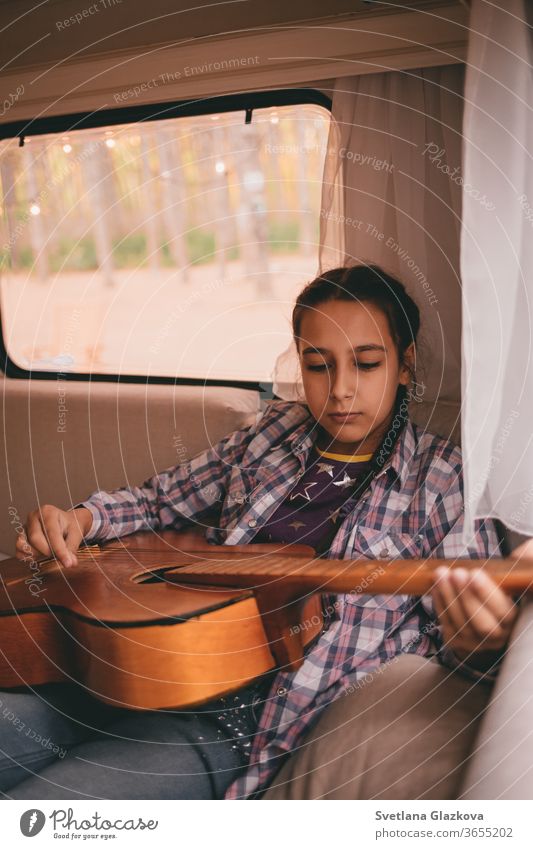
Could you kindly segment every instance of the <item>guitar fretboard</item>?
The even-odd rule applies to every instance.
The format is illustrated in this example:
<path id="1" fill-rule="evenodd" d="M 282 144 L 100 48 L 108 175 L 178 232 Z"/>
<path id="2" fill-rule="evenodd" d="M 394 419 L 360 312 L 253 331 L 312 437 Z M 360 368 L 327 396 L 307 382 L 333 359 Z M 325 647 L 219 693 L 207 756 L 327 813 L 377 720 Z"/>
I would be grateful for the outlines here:
<path id="1" fill-rule="evenodd" d="M 380 561 L 375 559 L 369 560 L 340 560 L 274 555 L 247 558 L 239 557 L 234 559 L 226 555 L 222 557 L 206 558 L 164 571 L 165 580 L 178 583 L 196 583 L 238 587 L 246 587 L 280 583 L 294 585 L 310 591 L 326 590 L 339 593 L 400 594 L 424 594 L 430 590 L 434 580 L 434 571 L 438 566 L 459 567 L 469 569 L 482 568 L 489 573 L 495 582 L 509 592 L 533 591 L 533 566 L 522 561 L 516 561 L 511 558 L 486 560 L 442 559 Z"/>

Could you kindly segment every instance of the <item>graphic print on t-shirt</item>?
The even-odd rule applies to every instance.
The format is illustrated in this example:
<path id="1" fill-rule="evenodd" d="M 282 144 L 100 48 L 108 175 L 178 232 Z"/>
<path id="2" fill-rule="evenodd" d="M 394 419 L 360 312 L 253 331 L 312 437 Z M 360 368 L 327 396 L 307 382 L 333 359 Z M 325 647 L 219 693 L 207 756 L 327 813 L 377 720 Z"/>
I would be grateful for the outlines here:
<path id="1" fill-rule="evenodd" d="M 253 542 L 272 542 L 285 544 L 299 542 L 316 547 L 320 541 L 331 530 L 331 523 L 337 524 L 341 521 L 342 509 L 370 469 L 372 454 L 356 455 L 346 455 L 320 451 L 315 446 L 309 457 L 309 464 L 298 483 L 287 497 L 279 506 L 253 540 Z"/>

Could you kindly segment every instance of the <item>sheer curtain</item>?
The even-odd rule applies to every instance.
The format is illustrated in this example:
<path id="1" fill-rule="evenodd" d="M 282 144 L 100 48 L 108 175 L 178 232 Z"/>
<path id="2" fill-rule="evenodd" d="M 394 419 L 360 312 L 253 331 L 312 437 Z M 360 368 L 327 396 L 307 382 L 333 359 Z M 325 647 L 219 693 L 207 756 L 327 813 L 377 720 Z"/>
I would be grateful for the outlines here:
<path id="1" fill-rule="evenodd" d="M 322 201 L 320 271 L 345 263 L 375 262 L 401 279 L 420 307 L 422 318 L 416 386 L 410 414 L 420 424 L 458 441 L 461 381 L 459 246 L 461 207 L 461 134 L 463 103 L 464 67 L 456 65 L 420 70 L 367 75 L 338 79 L 333 93 L 332 120 L 325 165 Z M 303 398 L 295 349 L 292 345 L 277 361 L 274 377 L 274 392 L 286 399 Z"/>
<path id="2" fill-rule="evenodd" d="M 533 294 L 533 192 L 532 31 L 526 19 L 532 8 L 521 0 L 511 0 L 503 7 L 476 0 L 472 3 L 465 97 L 464 135 L 464 204 L 461 240 L 461 271 L 463 286 L 463 452 L 465 456 L 465 539 L 472 530 L 474 519 L 489 516 L 500 518 L 510 529 L 531 536 L 533 532 L 533 381 L 532 358 Z M 479 193 L 486 193 L 489 203 L 479 203 Z"/>

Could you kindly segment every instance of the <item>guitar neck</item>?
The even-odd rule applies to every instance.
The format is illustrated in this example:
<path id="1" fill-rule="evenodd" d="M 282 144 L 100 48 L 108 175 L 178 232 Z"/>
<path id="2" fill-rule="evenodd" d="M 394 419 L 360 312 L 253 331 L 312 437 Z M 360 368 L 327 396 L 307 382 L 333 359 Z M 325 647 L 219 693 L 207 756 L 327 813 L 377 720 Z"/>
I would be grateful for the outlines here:
<path id="1" fill-rule="evenodd" d="M 202 553 L 201 558 L 181 566 L 163 569 L 165 580 L 178 583 L 192 583 L 231 587 L 268 587 L 291 588 L 300 592 L 316 592 L 321 591 L 356 594 L 405 594 L 421 595 L 430 591 L 434 580 L 434 571 L 440 566 L 472 570 L 481 568 L 490 575 L 497 585 L 510 594 L 533 592 L 533 563 L 516 558 L 477 560 L 457 559 L 395 560 L 391 561 L 334 559 L 319 559 L 308 556 L 261 555 L 254 557 L 232 556 L 229 549 L 222 554 Z"/>

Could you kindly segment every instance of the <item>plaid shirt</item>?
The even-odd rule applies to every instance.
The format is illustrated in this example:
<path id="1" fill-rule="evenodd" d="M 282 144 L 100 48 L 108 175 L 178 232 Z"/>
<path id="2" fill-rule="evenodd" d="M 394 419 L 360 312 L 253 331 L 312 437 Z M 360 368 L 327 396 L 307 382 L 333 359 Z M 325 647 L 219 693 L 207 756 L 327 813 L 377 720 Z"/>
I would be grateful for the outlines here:
<path id="1" fill-rule="evenodd" d="M 108 540 L 141 530 L 182 529 L 193 523 L 204 525 L 206 540 L 215 544 L 248 544 L 302 475 L 318 429 L 306 405 L 278 400 L 270 404 L 253 425 L 234 432 L 197 457 L 157 474 L 139 487 L 123 488 L 110 493 L 98 491 L 81 505 L 92 511 L 93 523 L 87 539 Z M 324 631 L 306 654 L 303 665 L 294 672 L 278 671 L 268 694 L 253 743 L 249 766 L 227 790 L 226 798 L 256 798 L 267 787 L 289 753 L 296 748 L 330 702 L 354 690 L 359 680 L 402 653 L 437 654 L 440 661 L 451 668 L 458 667 L 474 677 L 482 675 L 459 662 L 443 643 L 430 596 L 361 594 L 356 586 L 352 594 L 323 596 L 326 615 Z M 462 544 L 463 496 L 461 451 L 451 442 L 427 432 L 408 420 L 392 453 L 367 490 L 339 526 L 327 556 L 331 558 L 481 558 L 501 556 L 495 527 L 491 520 L 476 520 L 474 536 L 466 547 Z"/>

